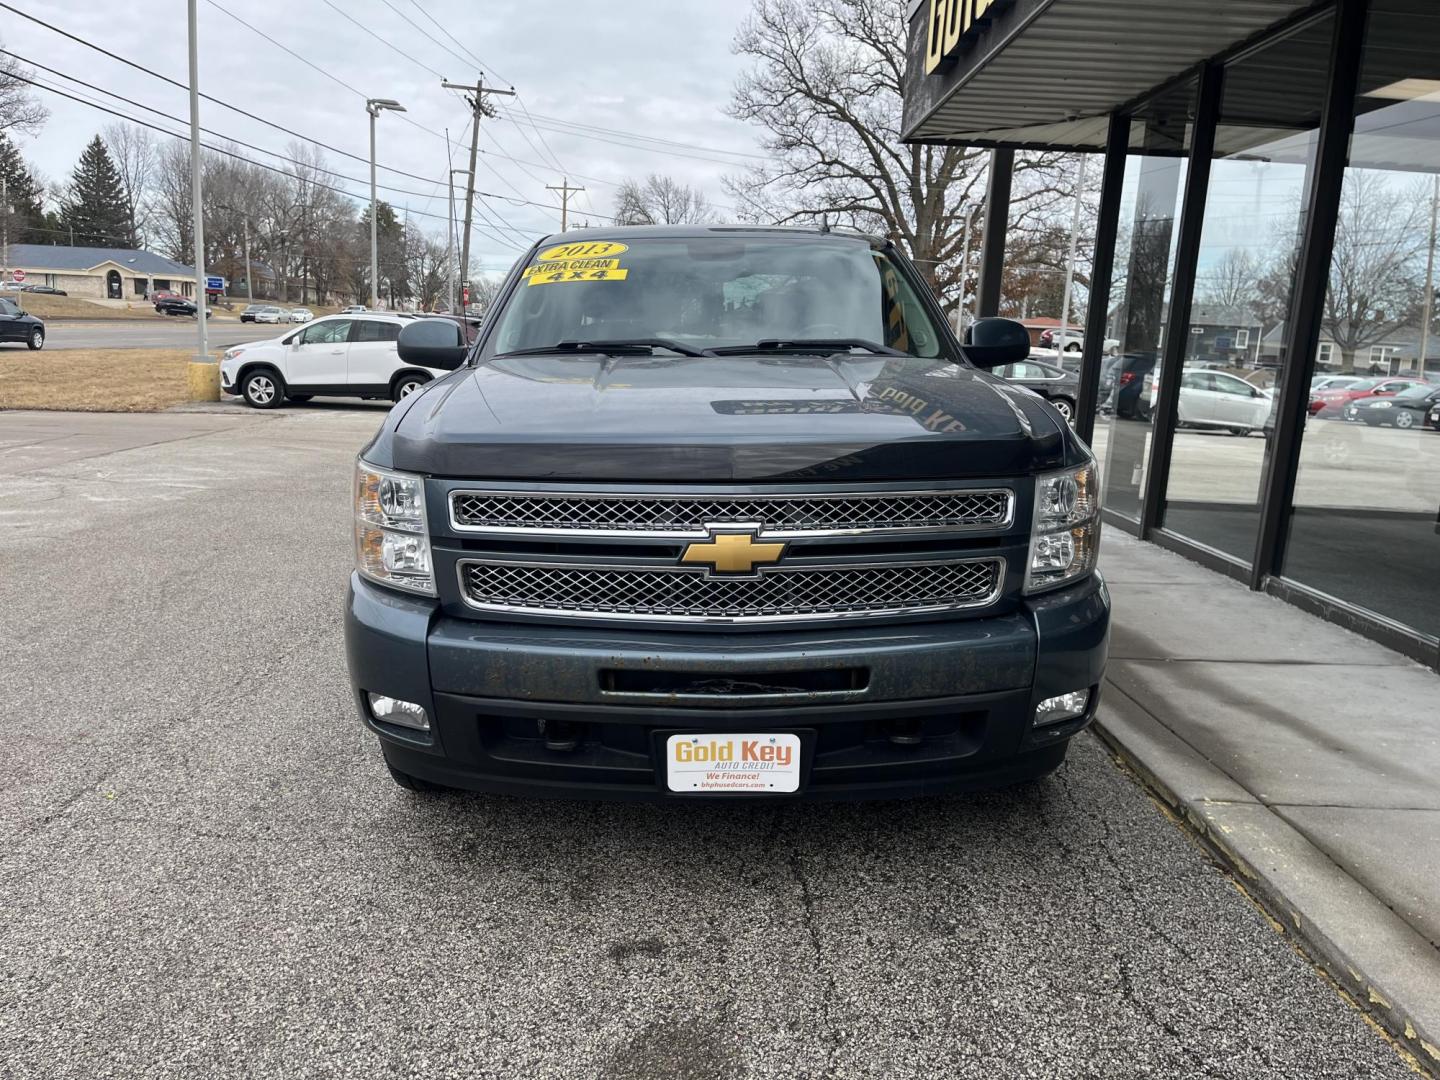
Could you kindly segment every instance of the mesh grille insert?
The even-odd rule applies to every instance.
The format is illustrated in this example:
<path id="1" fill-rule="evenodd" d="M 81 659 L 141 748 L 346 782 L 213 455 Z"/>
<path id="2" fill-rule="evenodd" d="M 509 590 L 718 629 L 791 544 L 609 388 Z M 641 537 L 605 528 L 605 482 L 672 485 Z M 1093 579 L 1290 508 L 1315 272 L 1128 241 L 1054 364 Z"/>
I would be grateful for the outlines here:
<path id="1" fill-rule="evenodd" d="M 478 606 L 519 611 L 631 617 L 735 620 L 789 618 L 848 613 L 890 614 L 975 607 L 994 602 L 1003 579 L 1003 559 L 953 561 L 768 570 L 753 578 L 728 578 L 685 569 L 524 564 L 493 561 L 464 561 L 460 567 L 461 584 L 467 599 Z"/>
<path id="2" fill-rule="evenodd" d="M 708 524 L 759 523 L 767 535 L 807 532 L 930 529 L 968 530 L 1002 528 L 1010 522 L 1013 494 L 1004 488 L 915 494 L 895 493 L 812 496 L 705 496 L 672 498 L 458 491 L 452 495 L 452 521 L 460 529 L 543 530 L 589 534 L 610 532 L 667 535 L 703 535 Z"/>

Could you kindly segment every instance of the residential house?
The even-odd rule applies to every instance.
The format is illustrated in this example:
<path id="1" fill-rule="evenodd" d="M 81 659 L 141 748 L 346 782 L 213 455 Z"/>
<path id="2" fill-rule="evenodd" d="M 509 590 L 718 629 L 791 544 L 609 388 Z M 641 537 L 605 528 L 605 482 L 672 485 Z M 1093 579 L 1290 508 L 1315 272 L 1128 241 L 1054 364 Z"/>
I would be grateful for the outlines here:
<path id="1" fill-rule="evenodd" d="M 195 293 L 196 275 L 191 267 L 142 249 L 119 249 L 30 244 L 9 244 L 7 271 L 24 270 L 26 284 L 45 285 L 62 290 L 71 295 L 95 299 L 142 299 L 154 291 L 173 291 L 189 296 Z"/>

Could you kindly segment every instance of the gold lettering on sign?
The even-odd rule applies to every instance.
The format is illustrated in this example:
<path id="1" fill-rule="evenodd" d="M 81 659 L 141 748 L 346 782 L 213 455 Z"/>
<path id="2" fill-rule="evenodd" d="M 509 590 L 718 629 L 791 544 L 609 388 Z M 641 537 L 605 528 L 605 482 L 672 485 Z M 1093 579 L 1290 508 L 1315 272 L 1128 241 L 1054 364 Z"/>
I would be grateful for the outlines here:
<path id="1" fill-rule="evenodd" d="M 925 71 L 927 75 L 936 71 L 959 47 L 962 41 L 969 37 L 992 8 L 997 6 L 998 0 L 930 0 L 926 31 Z"/>

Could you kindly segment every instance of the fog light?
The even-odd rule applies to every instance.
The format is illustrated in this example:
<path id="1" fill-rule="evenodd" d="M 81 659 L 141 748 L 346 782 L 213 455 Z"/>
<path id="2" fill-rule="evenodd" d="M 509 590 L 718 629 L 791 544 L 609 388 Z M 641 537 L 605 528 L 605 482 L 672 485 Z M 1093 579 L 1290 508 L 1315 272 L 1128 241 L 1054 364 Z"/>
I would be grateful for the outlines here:
<path id="1" fill-rule="evenodd" d="M 374 718 L 379 721 L 418 730 L 428 731 L 430 726 L 427 714 L 421 705 L 370 692 L 368 696 L 370 707 Z"/>
<path id="2" fill-rule="evenodd" d="M 1037 706 L 1034 721 L 1037 726 L 1075 719 L 1083 715 L 1088 707 L 1090 691 L 1086 689 L 1071 692 L 1046 699 Z"/>

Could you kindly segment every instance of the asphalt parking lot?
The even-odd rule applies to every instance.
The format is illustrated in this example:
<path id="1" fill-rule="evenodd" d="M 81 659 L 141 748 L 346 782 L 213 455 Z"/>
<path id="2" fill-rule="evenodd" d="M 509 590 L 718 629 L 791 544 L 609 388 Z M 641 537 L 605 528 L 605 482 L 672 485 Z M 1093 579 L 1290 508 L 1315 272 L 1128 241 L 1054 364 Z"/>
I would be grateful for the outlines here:
<path id="1" fill-rule="evenodd" d="M 0 772 L 0 1074 L 7 1077 L 420 1076 L 603 1078 L 917 1077 L 1399 1077 L 1413 1074 L 1393 1050 L 1088 736 L 1077 743 L 1065 768 L 1039 785 L 984 796 L 870 805 L 587 805 L 467 796 L 417 797 L 394 786 L 349 704 L 341 635 L 342 596 L 351 560 L 349 495 L 352 457 L 384 415 L 382 404 L 255 413 L 240 407 L 149 416 L 0 413 L 0 726 L 7 766 Z"/>

